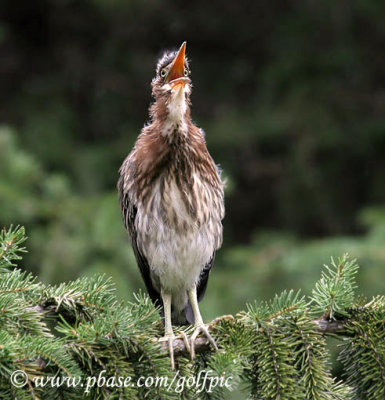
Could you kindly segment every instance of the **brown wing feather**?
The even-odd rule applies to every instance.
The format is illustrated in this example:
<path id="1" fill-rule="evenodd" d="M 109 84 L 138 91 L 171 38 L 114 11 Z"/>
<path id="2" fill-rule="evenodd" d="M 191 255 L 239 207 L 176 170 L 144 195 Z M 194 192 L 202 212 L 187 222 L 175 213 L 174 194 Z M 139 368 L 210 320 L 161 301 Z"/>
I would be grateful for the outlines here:
<path id="1" fill-rule="evenodd" d="M 152 301 L 158 305 L 162 305 L 161 297 L 158 291 L 153 286 L 150 274 L 150 268 L 146 258 L 139 249 L 137 241 L 137 233 L 135 227 L 135 221 L 137 210 L 136 206 L 129 200 L 129 196 L 123 191 L 123 178 L 121 177 L 118 182 L 119 200 L 120 205 L 123 217 L 124 225 L 129 233 L 135 257 L 147 290 Z"/>

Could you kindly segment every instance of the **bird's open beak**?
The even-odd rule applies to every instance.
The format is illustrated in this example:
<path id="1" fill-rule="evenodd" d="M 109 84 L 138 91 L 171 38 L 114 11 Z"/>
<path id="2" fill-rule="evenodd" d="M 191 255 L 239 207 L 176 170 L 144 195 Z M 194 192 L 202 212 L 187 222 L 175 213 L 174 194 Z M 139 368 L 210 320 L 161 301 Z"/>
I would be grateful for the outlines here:
<path id="1" fill-rule="evenodd" d="M 173 88 L 176 86 L 180 85 L 184 86 L 188 80 L 188 79 L 184 77 L 184 68 L 185 56 L 186 42 L 183 42 L 179 50 L 177 55 L 173 61 L 167 76 L 166 78 L 166 82 L 171 84 Z"/>

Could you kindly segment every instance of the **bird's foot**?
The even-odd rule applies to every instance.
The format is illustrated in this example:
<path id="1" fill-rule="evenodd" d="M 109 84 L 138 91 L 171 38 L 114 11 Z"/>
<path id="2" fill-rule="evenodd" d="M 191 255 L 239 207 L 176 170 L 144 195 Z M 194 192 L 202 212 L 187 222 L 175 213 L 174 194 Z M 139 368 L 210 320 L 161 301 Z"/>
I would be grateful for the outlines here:
<path id="1" fill-rule="evenodd" d="M 179 331 L 178 333 L 183 341 L 185 346 L 186 351 L 189 353 L 191 353 L 191 349 L 190 345 L 189 340 L 185 332 L 183 331 Z"/>
<path id="2" fill-rule="evenodd" d="M 174 350 L 173 343 L 176 338 L 173 332 L 168 332 L 170 333 L 166 333 L 165 336 L 159 339 L 159 342 L 167 342 L 168 344 L 168 348 L 171 364 L 171 368 L 174 369 L 175 369 Z"/>
<path id="3" fill-rule="evenodd" d="M 195 341 L 200 333 L 203 333 L 217 352 L 218 348 L 218 347 L 215 341 L 209 332 L 207 326 L 202 322 L 197 324 L 196 323 L 195 328 L 193 334 L 191 335 L 190 342 L 190 351 L 191 359 L 192 361 L 195 357 Z"/>
<path id="4" fill-rule="evenodd" d="M 167 333 L 166 332 L 165 336 L 159 339 L 159 342 L 167 342 L 168 346 L 169 356 L 170 354 L 171 368 L 175 369 L 174 347 L 174 341 L 182 339 L 187 352 L 191 353 L 190 348 L 190 344 L 187 336 L 185 332 L 181 331 L 179 331 L 177 336 L 175 336 L 173 332 Z"/>

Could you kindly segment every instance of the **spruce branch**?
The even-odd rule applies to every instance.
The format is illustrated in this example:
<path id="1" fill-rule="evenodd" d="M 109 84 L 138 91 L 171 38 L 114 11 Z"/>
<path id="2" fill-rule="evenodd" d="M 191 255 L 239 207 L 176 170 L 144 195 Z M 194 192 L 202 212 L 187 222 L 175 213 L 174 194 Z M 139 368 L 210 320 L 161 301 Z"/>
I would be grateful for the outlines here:
<path id="1" fill-rule="evenodd" d="M 313 321 L 313 322 L 317 327 L 317 331 L 324 334 L 345 334 L 346 332 L 345 326 L 348 321 L 347 319 L 343 320 L 330 320 L 325 318 L 322 318 L 318 319 Z"/>
<path id="2" fill-rule="evenodd" d="M 20 245 L 27 239 L 25 235 L 25 231 L 23 227 L 18 226 L 14 227 L 11 225 L 9 229 L 3 228 L 0 232 L 0 267 L 7 267 L 15 265 L 12 261 L 20 260 L 22 257 L 20 253 L 26 252 L 26 248 Z"/>
<path id="3" fill-rule="evenodd" d="M 347 319 L 336 321 L 321 318 L 312 321 L 315 326 L 315 331 L 322 334 L 326 334 L 339 335 L 341 336 L 346 335 L 346 329 L 345 327 L 349 320 Z M 206 337 L 198 337 L 195 343 L 195 349 L 196 353 L 205 353 L 211 351 L 210 344 Z M 173 343 L 174 353 L 176 355 L 180 354 L 189 355 L 188 351 L 182 338 L 176 338 Z M 161 348 L 166 352 L 168 348 L 168 343 L 163 341 L 159 341 L 159 339 L 153 339 L 161 344 Z M 219 319 L 228 317 L 226 314 L 225 316 L 216 318 Z"/>
<path id="4" fill-rule="evenodd" d="M 384 296 L 379 296 L 374 298 L 367 304 L 362 307 L 351 310 L 352 318 L 346 322 L 346 332 L 352 339 L 343 342 L 341 351 L 339 357 L 344 366 L 345 376 L 347 382 L 354 390 L 354 399 L 368 398 L 369 399 L 380 399 L 385 398 L 385 333 Z"/>
<path id="5" fill-rule="evenodd" d="M 182 339 L 174 340 L 174 350 L 178 372 L 185 381 L 197 377 L 202 370 L 211 370 L 215 380 L 231 376 L 235 387 L 242 382 L 249 397 L 257 399 L 340 400 L 362 399 L 375 400 L 385 397 L 385 296 L 377 296 L 368 302 L 354 296 L 356 263 L 344 256 L 336 264 L 333 259 L 331 265 L 326 267 L 309 300 L 298 292 L 284 291 L 269 301 L 247 305 L 247 310 L 232 316 L 219 317 L 208 326 L 218 344 L 220 351 L 214 352 L 207 339 L 200 336 L 196 342 L 196 358 L 191 362 Z M 171 371 L 167 346 L 158 340 L 164 333 L 159 313 L 147 295 L 139 293 L 133 302 L 118 302 L 111 280 L 103 276 L 88 277 L 54 286 L 40 284 L 32 275 L 10 267 L 23 250 L 23 229 L 11 229 L 1 231 L 0 240 L 0 364 L 0 394 L 6 398 L 59 398 L 68 399 L 81 398 L 84 393 L 78 388 L 38 388 L 33 381 L 34 376 L 95 376 L 102 372 L 112 377 L 124 376 L 134 380 L 141 376 L 167 377 L 171 380 L 176 371 Z M 196 388 L 186 389 L 180 393 L 171 391 L 163 387 L 143 387 L 111 388 L 106 386 L 90 388 L 89 399 L 130 398 L 223 399 L 227 389 L 217 387 L 209 392 L 206 384 L 203 392 L 198 392 Z M 343 338 L 340 359 L 344 367 L 346 383 L 336 382 L 331 375 L 326 339 L 327 334 Z M 25 371 L 29 378 L 25 388 L 11 387 L 9 380 L 11 373 L 18 368 Z"/>
<path id="6" fill-rule="evenodd" d="M 331 257 L 331 266 L 323 265 L 326 271 L 322 271 L 322 277 L 316 284 L 312 292 L 310 307 L 314 314 L 323 314 L 324 318 L 333 319 L 336 315 L 349 316 L 348 309 L 354 305 L 354 291 L 356 287 L 355 277 L 358 270 L 358 266 L 355 259 L 349 260 L 347 253 L 342 258 L 339 258 L 337 264 Z"/>

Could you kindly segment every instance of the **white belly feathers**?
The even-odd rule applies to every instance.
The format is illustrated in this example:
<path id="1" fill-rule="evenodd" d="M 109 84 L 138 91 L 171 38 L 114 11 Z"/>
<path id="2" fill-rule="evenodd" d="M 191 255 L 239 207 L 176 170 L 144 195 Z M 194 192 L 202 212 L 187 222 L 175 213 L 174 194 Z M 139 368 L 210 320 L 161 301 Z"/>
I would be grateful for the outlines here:
<path id="1" fill-rule="evenodd" d="M 172 293 L 184 292 L 196 283 L 202 269 L 210 260 L 218 245 L 218 232 L 220 237 L 222 228 L 220 215 L 216 213 L 207 213 L 207 209 L 211 204 L 197 204 L 197 217 L 193 218 L 186 208 L 180 190 L 174 180 L 165 180 L 162 192 L 160 188 L 160 180 L 153 192 L 152 197 L 145 205 L 139 204 L 135 223 L 137 232 L 141 237 L 138 242 L 143 244 L 141 250 L 146 257 L 153 277 L 154 285 L 158 286 L 156 281 L 159 280 L 161 288 Z M 201 203 L 203 198 L 210 203 L 213 197 L 210 188 L 204 187 L 200 183 L 194 186 L 194 191 L 199 186 L 200 191 L 195 191 L 195 196 L 197 203 Z"/>

